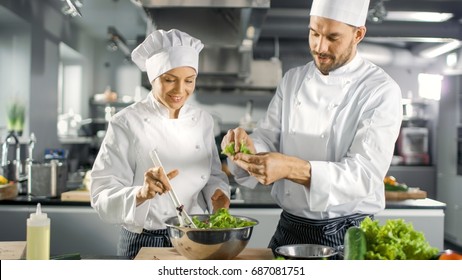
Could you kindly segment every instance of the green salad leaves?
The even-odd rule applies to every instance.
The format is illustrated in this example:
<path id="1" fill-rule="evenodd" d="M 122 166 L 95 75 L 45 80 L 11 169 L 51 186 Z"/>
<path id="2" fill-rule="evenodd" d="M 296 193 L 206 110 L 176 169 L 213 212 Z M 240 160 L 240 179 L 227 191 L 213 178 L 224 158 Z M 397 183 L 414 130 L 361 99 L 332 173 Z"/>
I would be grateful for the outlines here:
<path id="1" fill-rule="evenodd" d="M 230 142 L 222 151 L 221 153 L 228 156 L 233 156 L 236 154 L 234 150 L 235 142 Z M 240 148 L 239 152 L 246 154 L 251 154 L 251 152 L 250 150 L 244 142 L 243 142 L 240 144 Z"/>
<path id="2" fill-rule="evenodd" d="M 426 240 L 423 233 L 415 230 L 411 223 L 407 223 L 402 219 L 393 219 L 387 220 L 385 224 L 381 226 L 377 220 L 373 221 L 368 217 L 361 222 L 360 227 L 365 233 L 366 237 L 367 249 L 365 259 L 380 260 L 427 260 L 431 259 L 438 254 L 438 249 L 430 246 Z"/>
<path id="3" fill-rule="evenodd" d="M 226 208 L 222 208 L 211 215 L 209 219 L 205 221 L 201 221 L 195 216 L 192 217 L 193 223 L 199 228 L 205 229 L 218 228 L 239 228 L 243 227 L 252 226 L 257 223 L 252 221 L 242 219 L 232 216 Z"/>

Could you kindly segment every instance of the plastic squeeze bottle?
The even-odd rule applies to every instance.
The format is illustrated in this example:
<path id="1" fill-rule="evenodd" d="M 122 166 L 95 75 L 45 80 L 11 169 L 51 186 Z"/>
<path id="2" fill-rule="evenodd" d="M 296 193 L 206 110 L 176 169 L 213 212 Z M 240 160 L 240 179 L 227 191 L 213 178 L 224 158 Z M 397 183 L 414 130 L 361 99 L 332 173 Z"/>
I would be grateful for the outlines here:
<path id="1" fill-rule="evenodd" d="M 37 205 L 36 213 L 31 213 L 29 218 L 27 220 L 27 247 L 26 260 L 49 260 L 50 256 L 50 218 L 48 218 L 46 213 L 42 213 L 41 209 L 41 205 L 39 202 Z"/>

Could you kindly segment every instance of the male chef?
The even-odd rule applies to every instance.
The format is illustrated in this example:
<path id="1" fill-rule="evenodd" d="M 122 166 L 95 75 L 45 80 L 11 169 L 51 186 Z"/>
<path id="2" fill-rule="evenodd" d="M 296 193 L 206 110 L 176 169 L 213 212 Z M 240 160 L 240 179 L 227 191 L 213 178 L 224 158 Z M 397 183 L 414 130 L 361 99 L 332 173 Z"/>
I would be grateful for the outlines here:
<path id="1" fill-rule="evenodd" d="M 254 187 L 258 183 L 272 186 L 271 194 L 275 201 L 283 210 L 275 232 L 269 244 L 273 251 L 280 246 L 290 244 L 320 244 L 335 247 L 343 244 L 345 233 L 348 227 L 359 224 L 365 217 L 373 215 L 385 209 L 384 180 L 394 152 L 394 145 L 399 133 L 402 117 L 401 92 L 396 82 L 380 68 L 362 57 L 356 48 L 366 34 L 365 24 L 368 12 L 369 0 L 314 0 L 310 12 L 309 35 L 309 46 L 313 61 L 287 71 L 278 87 L 265 116 L 259 123 L 253 133 L 249 135 L 241 128 L 230 130 L 222 140 L 222 148 L 235 141 L 235 152 L 239 151 L 240 144 L 245 143 L 253 154 L 238 153 L 228 158 L 230 169 L 237 182 L 248 187 Z"/>

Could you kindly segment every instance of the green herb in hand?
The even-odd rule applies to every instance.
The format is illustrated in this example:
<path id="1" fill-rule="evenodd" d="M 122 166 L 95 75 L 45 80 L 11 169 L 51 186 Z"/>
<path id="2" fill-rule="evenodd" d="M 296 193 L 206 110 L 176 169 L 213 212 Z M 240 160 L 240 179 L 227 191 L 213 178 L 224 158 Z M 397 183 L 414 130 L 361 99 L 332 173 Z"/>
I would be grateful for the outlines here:
<path id="1" fill-rule="evenodd" d="M 236 154 L 234 150 L 235 142 L 230 142 L 222 151 L 221 153 L 228 156 L 233 156 Z M 240 148 L 239 152 L 246 154 L 251 154 L 251 152 L 250 150 L 244 142 L 243 142 L 240 144 Z"/>

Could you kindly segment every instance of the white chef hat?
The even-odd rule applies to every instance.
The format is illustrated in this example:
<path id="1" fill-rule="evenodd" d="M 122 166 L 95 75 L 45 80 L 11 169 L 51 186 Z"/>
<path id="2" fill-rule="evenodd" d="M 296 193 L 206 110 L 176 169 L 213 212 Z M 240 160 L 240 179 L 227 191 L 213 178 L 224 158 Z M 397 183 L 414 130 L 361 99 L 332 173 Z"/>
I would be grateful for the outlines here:
<path id="1" fill-rule="evenodd" d="M 357 27 L 365 25 L 366 19 L 368 14 L 369 0 L 313 0 L 310 15 L 318 16 L 327 18 L 342 22 L 347 24 L 352 25 Z"/>
<path id="2" fill-rule="evenodd" d="M 138 66 L 141 71 L 146 71 L 150 82 L 151 82 L 159 76 L 168 71 L 176 67 L 187 66 L 194 68 L 198 73 L 199 54 L 204 45 L 197 39 L 184 32 L 174 29 L 168 30 L 170 31 L 157 30 L 153 32 L 138 46 L 132 51 L 131 57 L 134 63 Z"/>

